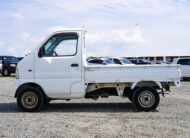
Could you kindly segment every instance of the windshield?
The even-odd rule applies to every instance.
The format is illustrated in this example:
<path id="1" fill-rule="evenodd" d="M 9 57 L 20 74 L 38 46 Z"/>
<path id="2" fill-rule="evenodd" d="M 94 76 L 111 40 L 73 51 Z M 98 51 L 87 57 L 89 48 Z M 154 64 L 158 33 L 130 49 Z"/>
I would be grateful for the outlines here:
<path id="1" fill-rule="evenodd" d="M 112 60 L 108 59 L 104 61 L 108 64 L 115 64 Z"/>
<path id="2" fill-rule="evenodd" d="M 5 62 L 19 62 L 19 60 L 17 58 L 13 57 L 4 57 Z"/>
<path id="3" fill-rule="evenodd" d="M 128 60 L 123 58 L 123 59 L 120 60 L 125 64 L 132 64 L 132 62 Z"/>

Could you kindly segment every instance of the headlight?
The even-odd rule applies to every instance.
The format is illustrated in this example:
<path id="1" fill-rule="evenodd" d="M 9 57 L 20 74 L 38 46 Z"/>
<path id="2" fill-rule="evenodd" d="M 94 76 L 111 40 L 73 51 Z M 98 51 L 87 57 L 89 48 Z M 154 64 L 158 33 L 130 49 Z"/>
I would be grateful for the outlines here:
<path id="1" fill-rule="evenodd" d="M 18 78 L 19 80 L 19 72 L 17 67 L 16 70 L 15 76 L 17 80 Z"/>
<path id="2" fill-rule="evenodd" d="M 15 67 L 17 65 L 13 64 L 10 64 L 10 67 Z"/>

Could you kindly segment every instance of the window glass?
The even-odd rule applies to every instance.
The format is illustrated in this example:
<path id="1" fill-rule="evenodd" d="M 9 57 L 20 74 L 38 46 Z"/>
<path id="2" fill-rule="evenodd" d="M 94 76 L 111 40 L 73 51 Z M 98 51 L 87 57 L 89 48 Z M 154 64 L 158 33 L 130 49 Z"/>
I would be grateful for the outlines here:
<path id="1" fill-rule="evenodd" d="M 180 59 L 177 63 L 177 64 L 181 64 L 182 65 L 183 60 Z"/>
<path id="2" fill-rule="evenodd" d="M 13 57 L 4 57 L 4 61 L 7 62 L 19 62 L 19 60 L 17 58 Z"/>
<path id="3" fill-rule="evenodd" d="M 96 63 L 96 60 L 90 60 L 89 63 Z"/>
<path id="4" fill-rule="evenodd" d="M 131 64 L 133 63 L 129 60 L 122 58 L 121 61 L 125 64 Z"/>
<path id="5" fill-rule="evenodd" d="M 94 59 L 96 60 L 90 60 L 89 63 L 90 63 L 103 64 L 103 61 L 98 59 Z"/>
<path id="6" fill-rule="evenodd" d="M 187 65 L 187 60 L 185 59 L 180 59 L 178 62 L 178 64 L 185 65 Z"/>
<path id="7" fill-rule="evenodd" d="M 103 61 L 101 60 L 98 61 L 99 64 L 103 64 Z"/>
<path id="8" fill-rule="evenodd" d="M 60 35 L 56 35 L 49 40 L 44 46 L 45 52 L 44 51 L 45 55 L 46 56 L 71 56 L 76 54 L 77 50 L 77 46 L 78 36 L 75 34 L 58 34 Z"/>
<path id="9" fill-rule="evenodd" d="M 139 60 L 139 63 L 141 64 L 145 63 L 141 60 Z"/>
<path id="10" fill-rule="evenodd" d="M 50 45 L 51 47 L 54 42 L 55 42 L 56 38 L 54 36 L 53 38 L 49 40 L 47 44 L 45 46 L 45 54 L 51 53 L 50 52 L 51 49 L 50 48 Z"/>
<path id="11" fill-rule="evenodd" d="M 123 64 L 117 59 L 113 59 L 113 61 L 117 64 Z"/>
<path id="12" fill-rule="evenodd" d="M 88 61 L 89 63 L 93 63 L 93 61 Z"/>
<path id="13" fill-rule="evenodd" d="M 107 59 L 105 62 L 108 64 L 116 64 L 111 60 Z"/>
<path id="14" fill-rule="evenodd" d="M 57 56 L 73 55 L 75 55 L 76 51 L 77 40 L 75 39 L 71 39 L 67 40 L 64 40 L 58 44 L 54 50 L 54 52 L 53 53 Z"/>
<path id="15" fill-rule="evenodd" d="M 131 60 L 132 63 L 137 64 L 137 60 Z"/>
<path id="16" fill-rule="evenodd" d="M 190 59 L 187 60 L 187 65 L 190 65 Z"/>

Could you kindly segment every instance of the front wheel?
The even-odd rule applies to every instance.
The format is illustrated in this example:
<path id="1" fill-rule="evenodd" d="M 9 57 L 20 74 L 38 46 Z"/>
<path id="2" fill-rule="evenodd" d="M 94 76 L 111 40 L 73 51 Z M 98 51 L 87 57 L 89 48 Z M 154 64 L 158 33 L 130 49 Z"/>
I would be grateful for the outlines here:
<path id="1" fill-rule="evenodd" d="M 27 87 L 22 89 L 21 89 L 18 94 L 17 99 L 17 103 L 20 109 L 27 112 L 32 112 L 39 111 L 42 107 L 44 102 L 44 98 L 42 93 L 37 88 L 33 87 Z"/>
<path id="2" fill-rule="evenodd" d="M 4 69 L 3 72 L 3 76 L 10 76 L 10 71 L 8 69 Z"/>
<path id="3" fill-rule="evenodd" d="M 150 87 L 142 87 L 138 89 L 134 92 L 133 97 L 133 103 L 136 108 L 141 111 L 148 111 L 155 110 L 159 104 L 160 100 L 159 94 L 158 93 L 154 88 Z"/>

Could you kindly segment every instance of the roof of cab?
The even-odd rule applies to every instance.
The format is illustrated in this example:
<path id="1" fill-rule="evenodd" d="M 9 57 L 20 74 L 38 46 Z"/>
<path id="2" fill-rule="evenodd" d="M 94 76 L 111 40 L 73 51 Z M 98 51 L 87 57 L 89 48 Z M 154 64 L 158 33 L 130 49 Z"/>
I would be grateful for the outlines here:
<path id="1" fill-rule="evenodd" d="M 65 28 L 61 29 L 59 31 L 59 29 L 51 33 L 54 33 L 52 34 L 61 32 L 65 32 L 69 31 L 67 32 L 76 31 L 82 31 L 86 29 L 83 28 Z"/>

